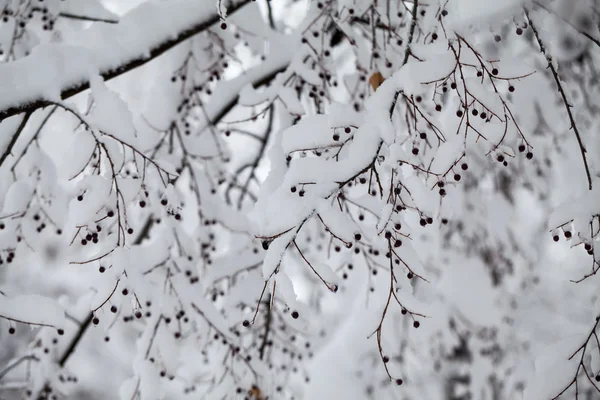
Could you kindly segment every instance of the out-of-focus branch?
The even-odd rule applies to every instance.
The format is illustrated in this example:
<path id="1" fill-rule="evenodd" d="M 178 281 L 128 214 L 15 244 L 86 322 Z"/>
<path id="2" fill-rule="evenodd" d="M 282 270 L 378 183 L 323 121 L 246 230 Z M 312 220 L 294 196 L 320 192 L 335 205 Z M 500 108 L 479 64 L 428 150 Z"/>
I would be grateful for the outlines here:
<path id="1" fill-rule="evenodd" d="M 271 0 L 267 0 L 264 2 L 266 2 L 268 18 L 270 27 L 274 30 L 276 29 L 275 24 L 272 7 Z"/>
<path id="2" fill-rule="evenodd" d="M 91 324 L 94 315 L 90 312 L 86 318 L 80 326 L 79 329 L 69 344 L 65 352 L 62 356 L 59 361 L 59 365 L 63 368 L 67 361 L 74 352 L 76 347 Z"/>
<path id="3" fill-rule="evenodd" d="M 264 357 L 268 342 L 269 342 L 268 337 L 269 339 L 269 333 L 271 329 L 272 321 L 272 310 L 270 306 L 270 301 L 268 300 L 264 303 L 267 308 L 267 313 L 265 317 L 266 318 L 264 332 L 262 341 L 261 345 L 259 349 L 259 355 L 261 360 L 264 360 Z"/>
<path id="4" fill-rule="evenodd" d="M 544 4 L 538 1 L 534 0 L 533 3 L 534 4 L 542 9 L 543 9 L 549 13 L 554 15 L 570 26 L 580 34 L 588 39 L 593 42 L 596 46 L 600 47 L 600 40 L 594 37 L 588 33 L 582 30 L 571 22 L 566 18 L 562 16 L 558 15 L 559 14 Z"/>
<path id="5" fill-rule="evenodd" d="M 42 130 L 51 117 L 55 112 L 58 108 L 58 106 L 54 106 L 51 110 L 44 118 L 38 127 L 36 131 L 30 140 L 21 153 L 16 159 L 11 169 L 13 175 L 16 167 L 22 158 L 23 158 L 31 144 L 38 138 Z M 14 135 L 18 139 L 19 135 Z M 3 164 L 0 162 L 0 166 Z"/>
<path id="6" fill-rule="evenodd" d="M 248 165 L 244 165 L 243 168 L 250 167 L 250 171 L 248 176 L 242 188 L 238 202 L 238 209 L 241 209 L 245 197 L 249 190 L 249 186 L 251 181 L 255 175 L 255 172 L 259 164 L 265 153 L 269 139 L 273 130 L 274 111 L 274 107 L 272 104 L 269 108 L 269 119 L 265 134 L 262 140 L 259 151 L 252 162 Z"/>

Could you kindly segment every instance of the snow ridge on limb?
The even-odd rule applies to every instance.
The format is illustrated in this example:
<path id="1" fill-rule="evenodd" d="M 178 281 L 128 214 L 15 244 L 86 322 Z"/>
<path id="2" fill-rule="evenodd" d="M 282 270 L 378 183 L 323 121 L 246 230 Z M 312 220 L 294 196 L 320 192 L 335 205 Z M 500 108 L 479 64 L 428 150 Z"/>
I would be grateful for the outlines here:
<path id="1" fill-rule="evenodd" d="M 23 112 L 31 112 L 48 105 L 52 102 L 71 97 L 89 88 L 89 80 L 90 72 L 97 72 L 106 80 L 114 78 L 132 70 L 157 57 L 187 39 L 207 29 L 222 19 L 215 8 L 210 6 L 211 0 L 178 0 L 166 3 L 150 2 L 144 3 L 127 14 L 117 25 L 96 25 L 82 33 L 76 44 L 48 44 L 37 47 L 30 56 L 5 65 L 0 65 L 0 122 L 7 118 Z M 237 0 L 230 3 L 227 8 L 229 15 L 251 2 L 249 0 Z M 81 43 L 94 43 L 93 46 L 79 47 Z M 44 66 L 43 74 L 38 73 L 40 64 Z M 142 29 L 145 25 L 150 29 Z"/>

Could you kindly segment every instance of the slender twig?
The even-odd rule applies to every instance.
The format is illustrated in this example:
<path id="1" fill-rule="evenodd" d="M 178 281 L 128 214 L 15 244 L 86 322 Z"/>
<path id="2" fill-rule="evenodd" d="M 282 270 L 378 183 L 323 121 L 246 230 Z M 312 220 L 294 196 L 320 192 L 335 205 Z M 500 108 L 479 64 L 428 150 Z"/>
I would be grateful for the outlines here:
<path id="1" fill-rule="evenodd" d="M 29 360 L 39 361 L 39 359 L 35 356 L 31 355 L 27 355 L 20 358 L 11 364 L 6 367 L 1 371 L 0 372 L 0 380 L 9 372 L 15 368 L 23 362 Z"/>
<path id="2" fill-rule="evenodd" d="M 414 34 L 416 29 L 419 3 L 418 0 L 414 0 L 411 19 L 412 17 L 411 25 L 409 29 L 408 43 L 407 44 L 403 61 L 402 65 L 406 64 L 410 55 L 411 51 L 410 47 L 414 39 Z"/>
<path id="3" fill-rule="evenodd" d="M 0 157 L 0 167 L 4 162 L 10 153 L 11 154 L 12 149 L 27 123 L 33 112 L 33 110 L 26 112 L 22 119 L 20 124 L 16 131 L 13 135 L 4 153 Z"/>
<path id="4" fill-rule="evenodd" d="M 273 13 L 271 2 L 273 0 L 265 0 L 266 5 L 267 9 L 267 13 L 270 27 L 274 30 L 276 29 Z"/>
<path id="5" fill-rule="evenodd" d="M 412 12 L 412 20 L 411 25 L 409 29 L 408 43 L 407 43 L 403 61 L 402 66 L 406 65 L 411 52 L 411 45 L 414 39 L 414 34 L 416 29 L 418 14 L 418 7 L 419 5 L 418 0 L 415 0 L 413 5 Z M 389 110 L 390 118 L 391 120 L 397 101 L 399 94 L 400 96 L 400 91 L 396 91 Z"/>
<path id="6" fill-rule="evenodd" d="M 525 14 L 538 44 L 542 53 L 545 57 L 548 63 L 548 67 L 550 70 L 557 85 L 558 92 L 559 92 L 571 123 L 571 128 L 575 134 L 581 153 L 587 177 L 589 190 L 592 190 L 592 180 L 586 156 L 586 150 L 584 146 L 577 126 L 575 120 L 575 118 L 571 110 L 572 106 L 569 102 L 557 71 L 553 63 L 552 58 L 547 52 L 544 44 L 540 37 L 539 33 L 531 18 L 527 9 L 525 9 Z"/>
<path id="7" fill-rule="evenodd" d="M 238 200 L 238 209 L 242 208 L 244 198 L 249 190 L 249 185 L 251 181 L 254 176 L 256 170 L 265 153 L 270 136 L 273 130 L 274 113 L 273 104 L 269 108 L 269 118 L 267 128 L 265 134 L 261 143 L 259 151 L 253 161 L 251 165 L 249 174 L 242 188 L 242 191 Z"/>
<path id="8" fill-rule="evenodd" d="M 265 303 L 267 307 L 267 313 L 265 317 L 266 318 L 264 332 L 262 341 L 261 345 L 259 349 L 259 355 L 261 360 L 263 360 L 268 341 L 269 333 L 271 328 L 272 318 L 272 307 L 269 307 L 269 301 L 268 299 Z"/>
<path id="9" fill-rule="evenodd" d="M 596 335 L 595 332 L 600 322 L 600 317 L 597 317 L 594 325 L 590 332 L 585 341 L 568 359 L 570 360 L 574 358 L 580 351 L 581 353 L 580 360 L 573 378 L 565 388 L 559 393 L 554 397 L 550 400 L 555 400 L 559 398 L 563 394 L 571 387 L 575 384 L 576 391 L 575 395 L 575 399 L 578 399 L 578 376 L 582 366 L 589 380 L 589 376 L 584 364 L 584 358 L 586 351 L 588 345 L 592 337 Z M 598 387 L 592 382 L 593 385 L 598 392 Z"/>
<path id="10" fill-rule="evenodd" d="M 81 324 L 76 334 L 71 341 L 65 352 L 62 356 L 59 362 L 59 366 L 63 367 L 74 351 L 80 341 L 89 327 L 93 318 L 93 312 L 90 312 L 85 319 Z M 134 245 L 140 244 L 148 235 L 149 232 L 155 221 L 149 216 L 134 243 Z"/>
<path id="11" fill-rule="evenodd" d="M 70 13 L 60 12 L 59 17 L 78 20 L 96 22 L 101 22 L 113 24 L 116 24 L 120 21 L 117 19 L 113 19 L 94 17 L 83 15 L 79 15 Z"/>

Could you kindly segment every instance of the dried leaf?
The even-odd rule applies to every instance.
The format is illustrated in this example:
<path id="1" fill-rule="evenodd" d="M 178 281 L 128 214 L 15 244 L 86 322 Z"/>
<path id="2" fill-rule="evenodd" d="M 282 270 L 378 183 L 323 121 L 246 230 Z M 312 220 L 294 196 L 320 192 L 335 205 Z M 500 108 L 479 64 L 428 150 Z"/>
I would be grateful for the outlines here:
<path id="1" fill-rule="evenodd" d="M 377 71 L 370 76 L 369 82 L 374 91 L 376 91 L 379 86 L 385 81 L 385 79 L 381 73 Z"/>

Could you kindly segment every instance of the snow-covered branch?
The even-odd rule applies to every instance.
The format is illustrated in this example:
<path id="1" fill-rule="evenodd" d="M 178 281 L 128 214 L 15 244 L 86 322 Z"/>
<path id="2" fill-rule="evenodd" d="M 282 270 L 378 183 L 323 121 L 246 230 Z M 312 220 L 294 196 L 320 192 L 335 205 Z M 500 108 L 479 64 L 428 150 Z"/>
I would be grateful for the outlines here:
<path id="1" fill-rule="evenodd" d="M 31 55 L 20 60 L 0 66 L 0 122 L 9 117 L 22 112 L 30 112 L 79 93 L 89 88 L 90 74 L 100 74 L 106 81 L 119 76 L 144 64 L 189 38 L 208 29 L 226 16 L 219 14 L 212 0 L 177 0 L 169 2 L 153 2 L 143 3 L 122 18 L 118 24 L 111 25 L 99 24 L 80 34 L 76 43 L 41 45 L 34 50 Z M 235 0 L 228 7 L 228 12 L 233 13 L 250 2 L 250 0 Z"/>

